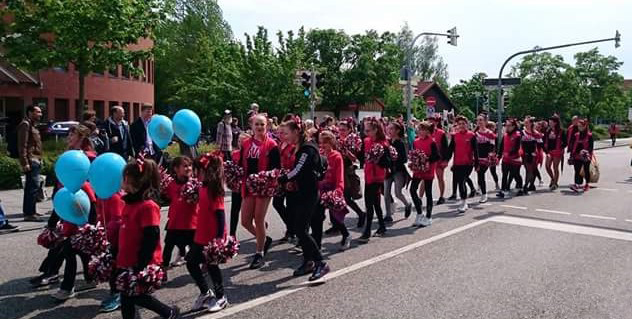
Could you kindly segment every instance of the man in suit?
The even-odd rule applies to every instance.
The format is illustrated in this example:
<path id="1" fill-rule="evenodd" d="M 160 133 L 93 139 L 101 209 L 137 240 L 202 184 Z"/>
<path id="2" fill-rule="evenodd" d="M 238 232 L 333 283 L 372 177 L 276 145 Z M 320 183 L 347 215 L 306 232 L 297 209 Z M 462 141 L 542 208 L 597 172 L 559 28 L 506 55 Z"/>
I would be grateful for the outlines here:
<path id="1" fill-rule="evenodd" d="M 130 127 L 130 131 L 133 149 L 136 154 L 145 151 L 150 157 L 158 162 L 162 154 L 161 150 L 154 144 L 148 132 L 147 128 L 152 117 L 153 113 L 153 106 L 145 103 L 141 108 L 141 114 Z"/>
<path id="2" fill-rule="evenodd" d="M 134 150 L 132 146 L 132 140 L 129 129 L 129 125 L 124 119 L 125 112 L 123 108 L 119 106 L 114 106 L 111 110 L 111 114 L 106 123 L 106 129 L 110 142 L 110 147 L 109 151 L 119 154 L 126 160 L 135 156 Z"/>

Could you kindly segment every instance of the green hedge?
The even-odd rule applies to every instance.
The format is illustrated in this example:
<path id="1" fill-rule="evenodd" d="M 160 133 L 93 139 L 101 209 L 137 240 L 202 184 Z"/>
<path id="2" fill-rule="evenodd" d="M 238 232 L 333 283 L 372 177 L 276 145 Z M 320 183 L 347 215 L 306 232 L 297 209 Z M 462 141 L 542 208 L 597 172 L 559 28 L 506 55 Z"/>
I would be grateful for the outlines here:
<path id="1" fill-rule="evenodd" d="M 17 160 L 4 155 L 0 155 L 0 189 L 4 190 L 21 188 L 21 177 L 22 173 L 21 168 Z"/>

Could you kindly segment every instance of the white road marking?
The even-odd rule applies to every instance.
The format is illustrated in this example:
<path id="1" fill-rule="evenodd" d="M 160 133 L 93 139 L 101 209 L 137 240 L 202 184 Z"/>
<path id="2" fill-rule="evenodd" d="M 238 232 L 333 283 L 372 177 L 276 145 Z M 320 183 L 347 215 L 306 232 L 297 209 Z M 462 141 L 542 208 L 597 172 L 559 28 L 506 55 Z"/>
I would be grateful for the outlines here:
<path id="1" fill-rule="evenodd" d="M 604 188 L 598 187 L 594 189 L 599 190 L 606 191 L 615 192 L 619 191 L 618 189 L 606 188 Z"/>
<path id="2" fill-rule="evenodd" d="M 581 217 L 593 218 L 597 219 L 610 220 L 616 220 L 616 218 L 612 217 L 603 216 L 597 215 L 584 214 L 580 214 Z"/>
<path id="3" fill-rule="evenodd" d="M 482 206 L 491 206 L 494 204 L 488 203 L 480 203 L 477 205 Z"/>
<path id="4" fill-rule="evenodd" d="M 560 231 L 570 233 L 594 236 L 628 241 L 632 241 L 632 233 L 620 231 L 599 228 L 586 226 L 582 226 L 556 222 L 536 220 L 507 216 L 495 216 L 488 219 L 490 221 L 502 223 L 536 228 Z"/>
<path id="5" fill-rule="evenodd" d="M 546 209 L 536 209 L 536 211 L 541 212 L 551 213 L 565 215 L 571 215 L 571 213 L 563 211 L 550 210 Z"/>
<path id="6" fill-rule="evenodd" d="M 625 219 L 626 222 L 632 222 L 632 220 L 629 219 Z"/>
<path id="7" fill-rule="evenodd" d="M 381 255 L 360 262 L 333 272 L 327 275 L 324 279 L 327 281 L 374 264 L 394 257 L 439 240 L 475 227 L 487 222 L 489 220 L 480 220 L 448 231 L 437 235 L 408 245 Z M 274 300 L 281 298 L 310 287 L 304 283 L 296 288 L 291 288 L 278 291 L 269 295 L 264 296 L 239 304 L 227 308 L 221 312 L 198 317 L 200 319 L 213 319 L 226 317 L 255 307 Z"/>
<path id="8" fill-rule="evenodd" d="M 503 207 L 517 209 L 522 210 L 526 210 L 529 208 L 521 206 L 505 205 L 500 205 Z"/>

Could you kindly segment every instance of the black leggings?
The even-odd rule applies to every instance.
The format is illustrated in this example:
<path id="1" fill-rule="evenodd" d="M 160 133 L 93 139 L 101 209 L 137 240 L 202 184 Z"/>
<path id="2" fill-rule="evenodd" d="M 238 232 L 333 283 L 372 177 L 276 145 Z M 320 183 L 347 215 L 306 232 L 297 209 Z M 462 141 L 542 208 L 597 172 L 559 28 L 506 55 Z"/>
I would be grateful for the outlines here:
<path id="1" fill-rule="evenodd" d="M 485 174 L 489 168 L 488 166 L 481 165 L 478 170 L 477 173 L 477 179 L 478 185 L 481 191 L 481 194 L 485 195 L 487 192 L 487 187 Z"/>
<path id="2" fill-rule="evenodd" d="M 386 230 L 383 213 L 381 207 L 381 198 L 380 194 L 383 187 L 383 183 L 373 183 L 371 184 L 365 184 L 365 192 L 364 196 L 366 211 L 367 209 L 366 219 L 366 223 L 364 231 L 363 236 L 366 237 L 370 236 L 374 212 L 377 216 L 380 230 Z"/>
<path id="3" fill-rule="evenodd" d="M 274 197 L 272 201 L 272 205 L 278 213 L 279 215 L 286 227 L 286 235 L 293 235 L 293 233 L 291 229 L 291 225 L 289 213 L 287 208 L 285 205 L 285 201 L 286 197 L 284 196 L 276 196 L 278 197 Z"/>
<path id="4" fill-rule="evenodd" d="M 132 319 L 136 318 L 136 311 L 135 307 L 138 306 L 148 309 L 154 312 L 159 315 L 163 318 L 169 318 L 172 313 L 172 309 L 152 296 L 147 294 L 136 296 L 127 296 L 121 293 L 121 310 L 123 319 Z"/>
<path id="5" fill-rule="evenodd" d="M 499 180 L 497 173 L 497 166 L 495 165 L 490 167 L 489 168 L 489 172 L 490 170 L 493 179 L 496 184 L 498 184 Z"/>
<path id="6" fill-rule="evenodd" d="M 183 257 L 186 253 L 186 246 L 192 247 L 195 230 L 173 230 L 167 229 L 165 240 L 165 246 L 163 250 L 163 266 L 168 267 L 170 263 L 172 255 L 173 249 L 177 246 L 179 250 L 179 255 Z"/>
<path id="7" fill-rule="evenodd" d="M 418 188 L 423 180 L 424 185 L 424 191 L 426 199 L 426 217 L 431 218 L 432 214 L 433 202 L 432 187 L 433 179 L 426 179 L 424 180 L 417 178 L 413 178 L 411 185 L 410 191 L 411 197 L 418 215 L 422 214 L 422 202 L 419 196 Z"/>
<path id="8" fill-rule="evenodd" d="M 191 276 L 198 287 L 201 294 L 206 294 L 209 290 L 208 283 L 204 277 L 200 264 L 205 263 L 205 259 L 203 252 L 204 247 L 194 242 L 186 257 L 187 262 L 186 266 Z M 208 274 L 212 281 L 214 286 L 213 291 L 218 299 L 224 297 L 224 289 L 221 271 L 218 265 L 207 265 Z"/>
<path id="9" fill-rule="evenodd" d="M 575 181 L 575 184 L 579 185 L 583 184 L 584 179 L 586 184 L 589 184 L 590 172 L 590 162 L 579 161 L 575 161 L 574 164 L 575 178 L 574 176 Z M 580 174 L 580 173 L 583 167 L 584 172 L 584 176 L 583 178 Z"/>
<path id="10" fill-rule="evenodd" d="M 287 198 L 287 205 L 292 221 L 292 228 L 298 239 L 303 252 L 304 261 L 307 262 L 312 261 L 319 262 L 323 260 L 323 258 L 317 243 L 313 237 L 309 233 L 309 228 L 314 224 L 313 220 L 318 202 L 318 198 L 317 191 L 306 191 L 304 192 L 289 192 Z"/>
<path id="11" fill-rule="evenodd" d="M 242 201 L 242 196 L 241 192 L 235 191 L 231 191 L 231 200 L 230 223 L 230 235 L 235 237 L 239 220 L 240 212 Z"/>
<path id="12" fill-rule="evenodd" d="M 456 175 L 455 175 L 453 171 L 452 186 L 452 192 L 453 190 L 452 196 L 456 197 L 458 187 L 458 183 Z M 468 175 L 465 180 L 471 191 L 472 192 L 476 191 L 475 190 L 473 182 L 469 176 L 470 175 Z"/>
<path id="13" fill-rule="evenodd" d="M 77 271 L 77 261 L 76 259 L 78 255 L 82 262 L 84 278 L 87 282 L 91 280 L 89 276 L 88 269 L 89 256 L 83 254 L 71 247 L 70 239 L 66 239 L 62 244 L 63 245 L 62 250 L 63 259 L 65 262 L 65 267 L 64 271 L 63 280 L 59 288 L 66 291 L 70 291 L 74 288 Z"/>
<path id="14" fill-rule="evenodd" d="M 453 165 L 453 175 L 459 190 L 461 197 L 464 201 L 468 196 L 466 185 L 466 181 L 468 184 L 472 183 L 471 188 L 474 189 L 473 184 L 469 176 L 471 174 L 473 167 L 472 165 Z"/>
<path id="15" fill-rule="evenodd" d="M 352 209 L 358 216 L 362 216 L 363 212 L 364 213 L 356 202 L 353 198 L 350 192 L 346 192 L 345 190 L 344 195 L 344 197 L 348 207 Z"/>
<path id="16" fill-rule="evenodd" d="M 325 208 L 320 204 L 319 200 L 317 206 L 311 220 L 310 226 L 311 230 L 311 235 L 316 243 L 319 249 L 322 247 L 323 227 L 324 220 L 326 219 L 325 214 Z M 333 224 L 333 218 L 329 218 L 332 220 Z"/>
<path id="17" fill-rule="evenodd" d="M 517 187 L 522 187 L 522 179 L 520 175 L 520 165 L 514 165 L 503 163 L 502 166 L 502 191 L 510 191 L 510 185 L 512 180 L 516 180 Z"/>

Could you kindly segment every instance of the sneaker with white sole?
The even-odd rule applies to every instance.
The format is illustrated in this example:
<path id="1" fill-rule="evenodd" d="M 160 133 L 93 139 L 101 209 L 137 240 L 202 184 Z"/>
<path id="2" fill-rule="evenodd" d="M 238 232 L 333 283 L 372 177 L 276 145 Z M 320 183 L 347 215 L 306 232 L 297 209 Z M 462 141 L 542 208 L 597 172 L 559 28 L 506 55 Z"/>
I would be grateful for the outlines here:
<path id="1" fill-rule="evenodd" d="M 487 194 L 483 194 L 480 199 L 479 202 L 479 203 L 483 204 L 481 203 L 486 203 L 488 200 Z"/>
<path id="2" fill-rule="evenodd" d="M 210 290 L 204 294 L 200 294 L 196 299 L 192 307 L 192 311 L 198 311 L 204 308 L 205 304 L 211 299 L 214 298 L 214 293 Z"/>
<path id="3" fill-rule="evenodd" d="M 221 298 L 212 298 L 207 305 L 208 312 L 213 313 L 219 312 L 220 311 L 224 309 L 228 306 L 228 302 L 226 296 L 222 296 Z"/>
<path id="4" fill-rule="evenodd" d="M 463 213 L 465 213 L 468 209 L 469 207 L 466 200 L 462 200 L 462 204 L 461 202 L 459 209 L 458 207 L 458 212 Z"/>
<path id="5" fill-rule="evenodd" d="M 425 217 L 423 214 L 418 214 L 413 224 L 412 223 L 412 227 L 420 227 L 422 226 L 422 222 Z"/>
<path id="6" fill-rule="evenodd" d="M 432 223 L 432 218 L 428 218 L 424 216 L 423 220 L 421 222 L 421 227 L 427 227 L 431 225 Z"/>
<path id="7" fill-rule="evenodd" d="M 179 267 L 186 264 L 186 261 L 184 257 L 183 256 L 179 256 L 175 261 L 171 263 L 171 266 L 174 267 Z"/>
<path id="8" fill-rule="evenodd" d="M 69 291 L 61 289 L 51 295 L 53 298 L 59 301 L 65 301 L 67 300 L 75 297 L 75 293 L 74 288 Z"/>

